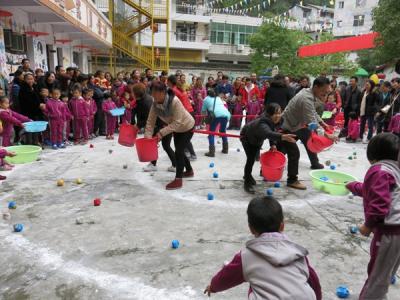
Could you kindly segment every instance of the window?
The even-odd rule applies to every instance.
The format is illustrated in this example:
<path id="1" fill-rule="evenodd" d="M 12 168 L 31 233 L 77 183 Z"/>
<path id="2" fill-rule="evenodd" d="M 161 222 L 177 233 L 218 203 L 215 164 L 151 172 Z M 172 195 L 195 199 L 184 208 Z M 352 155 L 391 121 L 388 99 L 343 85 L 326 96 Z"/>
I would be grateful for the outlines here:
<path id="1" fill-rule="evenodd" d="M 343 9 L 344 7 L 344 1 L 339 1 L 339 9 Z"/>
<path id="2" fill-rule="evenodd" d="M 303 18 L 307 18 L 308 17 L 311 15 L 311 11 L 305 10 L 303 10 Z"/>
<path id="3" fill-rule="evenodd" d="M 26 44 L 26 36 L 12 31 L 8 29 L 4 29 L 4 38 L 5 46 L 6 50 L 12 53 L 22 53 L 26 52 L 27 47 Z"/>
<path id="4" fill-rule="evenodd" d="M 214 44 L 216 43 L 216 31 L 211 31 L 211 33 L 210 42 Z"/>
<path id="5" fill-rule="evenodd" d="M 365 7 L 366 3 L 366 0 L 356 0 L 356 7 Z"/>
<path id="6" fill-rule="evenodd" d="M 217 32 L 217 43 L 222 44 L 224 39 L 224 32 Z"/>
<path id="7" fill-rule="evenodd" d="M 341 21 L 337 21 L 337 27 L 340 28 L 342 27 L 342 21 L 340 20 Z"/>
<path id="8" fill-rule="evenodd" d="M 194 24 L 193 24 L 180 23 L 176 25 L 176 37 L 177 41 L 187 41 L 194 42 L 196 39 L 196 28 Z"/>
<path id="9" fill-rule="evenodd" d="M 353 26 L 355 27 L 364 26 L 364 20 L 365 16 L 363 15 L 355 15 L 354 18 Z"/>
<path id="10" fill-rule="evenodd" d="M 244 45 L 246 44 L 247 39 L 247 35 L 243 33 L 240 33 L 239 40 L 239 44 Z"/>

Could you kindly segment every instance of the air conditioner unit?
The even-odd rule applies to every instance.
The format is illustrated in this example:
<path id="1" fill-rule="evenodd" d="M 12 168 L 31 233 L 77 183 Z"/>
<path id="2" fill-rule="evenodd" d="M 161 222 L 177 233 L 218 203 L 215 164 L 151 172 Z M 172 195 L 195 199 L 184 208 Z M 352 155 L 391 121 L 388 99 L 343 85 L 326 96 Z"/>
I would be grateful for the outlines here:
<path id="1" fill-rule="evenodd" d="M 244 51 L 244 45 L 237 45 L 237 51 L 240 52 Z"/>

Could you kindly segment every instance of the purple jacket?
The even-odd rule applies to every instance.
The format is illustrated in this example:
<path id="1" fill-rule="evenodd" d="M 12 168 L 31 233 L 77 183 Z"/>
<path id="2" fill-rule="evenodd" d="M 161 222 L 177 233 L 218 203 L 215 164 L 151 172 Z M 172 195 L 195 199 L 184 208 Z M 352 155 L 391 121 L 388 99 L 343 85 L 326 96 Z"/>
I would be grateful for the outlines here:
<path id="1" fill-rule="evenodd" d="M 103 110 L 106 114 L 111 115 L 110 110 L 117 108 L 116 104 L 115 103 L 115 102 L 110 99 L 111 100 L 107 100 L 102 103 L 102 108 Z"/>
<path id="2" fill-rule="evenodd" d="M 65 103 L 63 103 L 63 111 L 64 121 L 71 121 L 73 118 L 73 116 L 67 104 Z"/>
<path id="3" fill-rule="evenodd" d="M 347 188 L 355 195 L 363 197 L 363 201 L 365 218 L 365 225 L 373 230 L 380 229 L 388 229 L 388 226 L 397 233 L 400 234 L 400 170 L 396 161 L 386 160 L 382 160 L 372 165 L 366 174 L 363 183 L 359 182 L 352 182 L 347 184 Z"/>
<path id="4" fill-rule="evenodd" d="M 261 112 L 261 103 L 260 105 L 259 101 L 250 101 L 247 103 L 246 110 L 248 115 L 259 115 Z"/>
<path id="5" fill-rule="evenodd" d="M 73 98 L 71 99 L 69 104 L 70 110 L 75 119 L 83 119 L 87 118 L 88 115 L 89 117 L 89 109 L 85 101 L 82 97 L 78 97 L 80 98 Z"/>
<path id="6" fill-rule="evenodd" d="M 6 110 L 2 109 L 0 109 L 0 120 L 2 121 L 3 125 L 3 133 L 0 135 L 6 136 L 10 136 L 12 132 L 13 126 L 23 127 L 22 123 L 32 121 L 27 117 L 22 115 L 15 112 L 10 109 Z"/>
<path id="7" fill-rule="evenodd" d="M 44 113 L 49 119 L 50 120 L 64 120 L 65 118 L 64 113 L 65 115 L 64 103 L 60 100 L 50 98 L 46 103 L 46 107 L 45 108 Z"/>
<path id="8" fill-rule="evenodd" d="M 246 248 L 236 255 L 230 263 L 225 265 L 213 278 L 211 282 L 211 288 L 212 292 L 218 292 L 223 291 L 238 285 L 244 282 L 249 282 L 250 286 L 248 297 L 250 299 L 273 299 L 320 300 L 322 297 L 321 288 L 318 277 L 316 273 L 309 264 L 307 258 L 308 251 L 304 248 L 292 242 L 282 233 L 275 232 L 273 233 L 265 233 L 258 237 L 251 240 L 246 243 Z M 274 276 L 266 276 L 266 274 L 271 274 Z"/>

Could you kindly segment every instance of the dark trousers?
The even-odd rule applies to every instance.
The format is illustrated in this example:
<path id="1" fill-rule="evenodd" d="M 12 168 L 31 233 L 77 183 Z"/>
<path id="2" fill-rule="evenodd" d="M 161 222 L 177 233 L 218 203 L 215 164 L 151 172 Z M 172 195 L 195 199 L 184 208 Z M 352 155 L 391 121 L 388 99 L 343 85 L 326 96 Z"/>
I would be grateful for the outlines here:
<path id="1" fill-rule="evenodd" d="M 164 150 L 167 154 L 170 160 L 173 167 L 176 167 L 176 162 L 175 153 L 171 147 L 171 142 L 173 134 L 172 133 L 163 137 L 161 141 L 162 146 Z M 151 163 L 156 167 L 157 161 L 152 161 Z M 157 134 L 159 131 L 158 127 L 153 134 Z"/>
<path id="2" fill-rule="evenodd" d="M 374 120 L 374 116 L 363 116 L 361 117 L 360 128 L 360 138 L 362 139 L 364 134 L 365 128 L 365 126 L 368 122 L 368 132 L 367 139 L 369 140 L 371 139 L 373 134 Z"/>
<path id="3" fill-rule="evenodd" d="M 186 156 L 184 151 L 188 146 L 190 142 L 193 135 L 192 128 L 191 130 L 186 132 L 180 133 L 174 133 L 175 156 L 176 162 L 176 178 L 182 178 L 184 169 L 186 169 L 186 171 L 191 171 L 192 167 L 189 160 Z"/>
<path id="4" fill-rule="evenodd" d="M 186 149 L 190 154 L 192 156 L 196 156 L 196 154 L 194 150 L 194 148 L 191 142 L 189 141 L 188 145 Z M 195 114 L 193 111 L 191 114 L 194 119 L 195 119 Z"/>
<path id="5" fill-rule="evenodd" d="M 303 144 L 307 152 L 311 165 L 311 166 L 315 166 L 319 164 L 319 160 L 317 154 L 310 151 L 307 146 L 307 142 L 311 135 L 311 132 L 306 128 L 304 128 L 299 130 L 294 133 L 297 137 L 297 139 L 301 141 Z"/>
<path id="6" fill-rule="evenodd" d="M 100 135 L 106 135 L 105 124 L 105 118 L 104 113 L 102 107 L 102 103 L 100 102 L 96 102 L 97 107 L 97 111 L 94 117 L 94 133 Z"/>
<path id="7" fill-rule="evenodd" d="M 256 158 L 256 157 L 259 152 L 261 148 L 261 146 L 259 146 L 253 145 L 244 140 L 241 140 L 246 156 L 246 162 L 244 170 L 244 177 L 245 183 L 250 183 L 250 179 L 252 176 L 252 171 Z"/>
<path id="8" fill-rule="evenodd" d="M 352 110 L 348 108 L 344 108 L 343 113 L 344 111 L 344 120 L 345 120 L 344 124 L 344 128 L 347 128 L 348 126 L 349 118 L 349 114 L 351 111 Z"/>
<path id="9" fill-rule="evenodd" d="M 28 145 L 38 145 L 39 143 L 39 137 L 40 133 L 37 133 L 25 132 L 25 144 Z"/>

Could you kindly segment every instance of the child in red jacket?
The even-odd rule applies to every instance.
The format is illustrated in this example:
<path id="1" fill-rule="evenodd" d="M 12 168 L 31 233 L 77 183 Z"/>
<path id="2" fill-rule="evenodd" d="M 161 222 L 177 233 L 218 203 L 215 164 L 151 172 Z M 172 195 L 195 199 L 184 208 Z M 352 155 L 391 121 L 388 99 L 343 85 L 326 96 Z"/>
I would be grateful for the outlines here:
<path id="1" fill-rule="evenodd" d="M 253 199 L 249 204 L 247 211 L 250 230 L 255 238 L 247 242 L 245 248 L 240 252 L 214 276 L 205 291 L 208 295 L 226 290 L 248 281 L 251 286 L 248 295 L 248 299 L 282 299 L 305 300 L 318 300 L 322 298 L 319 280 L 316 273 L 309 264 L 307 259 L 308 251 L 304 248 L 289 240 L 287 236 L 282 233 L 284 228 L 282 207 L 278 201 L 272 197 L 262 197 Z"/>
<path id="2" fill-rule="evenodd" d="M 70 110 L 73 116 L 74 142 L 75 146 L 81 142 L 81 144 L 87 144 L 88 140 L 88 123 L 89 109 L 84 99 L 81 95 L 81 87 L 75 87 L 72 93 L 73 95 L 72 99 L 71 99 L 69 104 L 70 106 Z"/>
<path id="3" fill-rule="evenodd" d="M 370 261 L 368 265 L 368 278 L 364 285 L 359 298 L 360 300 L 373 299 L 386 299 L 386 295 L 392 279 L 395 275 L 400 263 L 400 169 L 397 161 L 399 153 L 399 138 L 395 135 L 391 133 L 381 133 L 372 138 L 369 143 L 367 149 L 367 157 L 371 165 L 365 176 L 363 183 L 359 182 L 352 182 L 347 184 L 347 188 L 354 194 L 363 198 L 363 202 L 365 218 L 365 223 L 359 226 L 359 230 L 362 235 L 369 236 L 372 232 L 374 235 L 371 244 Z"/>
<path id="4" fill-rule="evenodd" d="M 116 104 L 115 103 L 112 99 L 110 94 L 109 93 L 105 93 L 104 95 L 105 101 L 103 101 L 102 106 L 103 112 L 105 113 L 106 125 L 106 130 L 107 134 L 106 139 L 114 139 L 114 135 L 117 124 L 117 117 L 111 114 L 111 110 L 117 108 Z"/>
<path id="5" fill-rule="evenodd" d="M 348 133 L 346 139 L 347 142 L 356 142 L 359 135 L 360 129 L 360 122 L 355 112 L 351 112 L 349 115 L 349 116 Z"/>
<path id="6" fill-rule="evenodd" d="M 133 110 L 136 106 L 136 101 L 131 95 L 129 92 L 125 91 L 121 97 L 120 97 L 118 105 L 120 107 L 125 107 L 125 111 L 124 115 L 121 116 L 121 123 L 124 124 L 131 124 L 132 116 L 132 112 Z"/>
<path id="7" fill-rule="evenodd" d="M 84 89 L 82 94 L 87 106 L 88 110 L 88 133 L 90 138 L 94 138 L 95 137 L 94 132 L 94 117 L 97 111 L 97 106 L 93 97 L 94 92 L 93 89 Z"/>

